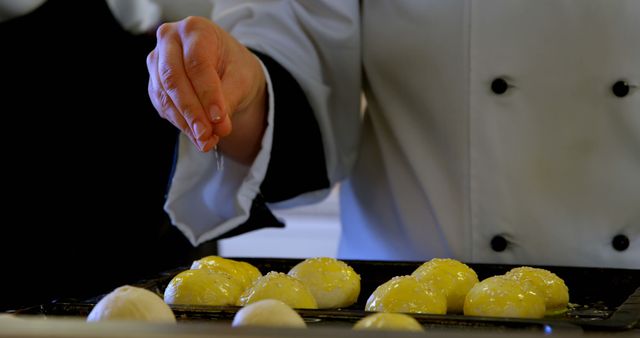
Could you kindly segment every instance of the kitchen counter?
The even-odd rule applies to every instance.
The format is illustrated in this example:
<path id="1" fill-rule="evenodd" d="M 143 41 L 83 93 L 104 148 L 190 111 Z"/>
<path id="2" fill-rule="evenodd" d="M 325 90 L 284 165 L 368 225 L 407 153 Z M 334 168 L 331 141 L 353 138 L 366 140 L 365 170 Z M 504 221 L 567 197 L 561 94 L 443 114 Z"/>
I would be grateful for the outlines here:
<path id="1" fill-rule="evenodd" d="M 11 337 L 38 338 L 92 338 L 111 337 L 115 338 L 124 337 L 142 338 L 153 337 L 182 337 L 186 338 L 209 337 L 225 338 L 230 337 L 268 338 L 277 337 L 285 338 L 294 337 L 317 338 L 388 337 L 400 338 L 423 337 L 425 333 L 390 331 L 355 331 L 343 328 L 326 328 L 322 327 L 301 329 L 255 328 L 235 328 L 217 323 L 201 323 L 153 324 L 134 322 L 110 322 L 88 323 L 81 319 L 75 318 L 66 318 L 44 319 L 36 317 L 26 317 L 22 318 L 0 318 L 0 338 Z M 468 329 L 461 330 L 428 330 L 427 334 L 431 337 L 456 338 L 478 338 L 504 336 L 528 338 L 526 337 L 554 336 L 570 338 L 575 337 L 640 337 L 640 330 L 631 330 L 619 332 L 584 332 L 579 329 L 563 329 L 545 333 L 535 332 L 491 331 Z"/>

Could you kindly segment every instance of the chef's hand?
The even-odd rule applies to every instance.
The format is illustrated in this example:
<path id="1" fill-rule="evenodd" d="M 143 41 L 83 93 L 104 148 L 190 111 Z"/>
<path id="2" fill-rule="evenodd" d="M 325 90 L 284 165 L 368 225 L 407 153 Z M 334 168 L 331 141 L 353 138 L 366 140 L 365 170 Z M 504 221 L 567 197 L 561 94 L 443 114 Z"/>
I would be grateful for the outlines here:
<path id="1" fill-rule="evenodd" d="M 256 56 L 213 22 L 199 17 L 190 17 L 177 22 L 164 24 L 157 29 L 157 45 L 147 58 L 147 65 L 150 77 L 148 91 L 152 102 L 161 117 L 165 118 L 187 135 L 200 151 L 207 152 L 218 144 L 224 153 L 245 164 L 250 164 L 258 153 L 262 137 L 266 124 L 266 104 L 267 98 L 265 76 Z"/>

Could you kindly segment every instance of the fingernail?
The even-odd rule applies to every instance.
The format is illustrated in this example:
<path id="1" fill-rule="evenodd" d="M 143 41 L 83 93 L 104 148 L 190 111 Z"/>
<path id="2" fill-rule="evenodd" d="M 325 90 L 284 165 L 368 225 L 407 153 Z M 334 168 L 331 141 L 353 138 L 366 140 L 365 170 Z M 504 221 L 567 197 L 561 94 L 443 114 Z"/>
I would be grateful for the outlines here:
<path id="1" fill-rule="evenodd" d="M 208 142 L 202 141 L 197 141 L 198 143 L 198 147 L 200 152 L 205 152 L 206 147 L 206 143 Z"/>
<path id="2" fill-rule="evenodd" d="M 206 127 L 202 122 L 198 121 L 196 121 L 193 126 L 193 131 L 195 136 L 198 140 L 202 140 L 203 139 L 205 134 L 206 134 Z"/>
<path id="3" fill-rule="evenodd" d="M 212 122 L 217 122 L 221 121 L 222 117 L 221 111 L 219 107 L 215 105 L 210 108 L 209 115 Z"/>
<path id="4" fill-rule="evenodd" d="M 216 135 L 212 135 L 212 136 L 209 140 L 205 142 L 202 148 L 203 149 L 210 150 L 214 148 L 218 141 L 218 139 Z"/>
<path id="5" fill-rule="evenodd" d="M 212 147 L 211 145 L 212 139 L 209 139 L 205 141 L 200 141 L 201 145 L 201 148 L 202 152 L 206 152 L 210 151 Z"/>

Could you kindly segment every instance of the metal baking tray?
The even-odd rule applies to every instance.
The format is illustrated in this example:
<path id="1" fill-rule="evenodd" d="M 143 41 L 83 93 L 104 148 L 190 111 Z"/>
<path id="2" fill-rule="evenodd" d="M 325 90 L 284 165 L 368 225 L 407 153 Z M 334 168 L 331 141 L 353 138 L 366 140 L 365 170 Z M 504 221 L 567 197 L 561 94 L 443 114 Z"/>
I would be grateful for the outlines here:
<path id="1" fill-rule="evenodd" d="M 426 328 L 453 329 L 470 329 L 542 331 L 547 333 L 559 330 L 621 331 L 640 327 L 640 270 L 604 268 L 545 266 L 530 265 L 552 271 L 564 280 L 569 289 L 571 306 L 565 314 L 536 319 L 528 319 L 477 317 L 458 315 L 443 315 L 411 314 Z M 395 276 L 411 274 L 422 262 L 375 261 L 358 260 L 345 260 L 361 277 L 361 292 L 357 302 L 348 308 L 331 310 L 297 310 L 310 326 L 350 327 L 359 319 L 370 313 L 363 311 L 367 299 L 375 288 Z M 95 303 L 104 295 L 97 295 L 89 299 L 81 301 L 59 300 L 51 303 L 16 311 L 17 314 L 37 314 L 49 316 L 87 316 Z M 231 321 L 239 307 L 198 306 L 171 306 L 179 321 Z M 228 257 L 253 264 L 264 274 L 271 271 L 287 272 L 303 259 L 287 259 Z M 161 273 L 148 279 L 130 284 L 146 288 L 162 295 L 167 284 L 175 275 L 189 267 L 180 267 Z M 480 280 L 489 277 L 502 274 L 519 265 L 467 264 L 477 272 Z"/>

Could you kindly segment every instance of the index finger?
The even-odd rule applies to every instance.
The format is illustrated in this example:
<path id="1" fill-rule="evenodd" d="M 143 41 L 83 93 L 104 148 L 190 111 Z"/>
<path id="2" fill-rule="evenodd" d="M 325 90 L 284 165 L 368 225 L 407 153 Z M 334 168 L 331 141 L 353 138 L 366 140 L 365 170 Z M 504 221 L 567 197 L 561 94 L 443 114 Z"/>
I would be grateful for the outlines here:
<path id="1" fill-rule="evenodd" d="M 158 73 L 160 84 L 173 102 L 176 108 L 185 120 L 198 140 L 205 142 L 211 138 L 212 132 L 211 124 L 206 116 L 201 104 L 186 74 L 182 57 L 182 45 L 177 34 L 169 27 L 163 25 L 158 30 Z"/>
<path id="2" fill-rule="evenodd" d="M 220 34 L 220 30 L 211 22 L 202 18 L 188 18 L 182 22 L 179 30 L 182 42 L 185 71 L 194 91 L 210 121 L 215 124 L 221 122 L 225 119 L 226 111 L 224 97 L 222 92 L 221 77 L 225 60 L 223 54 L 225 50 L 224 41 Z"/>

